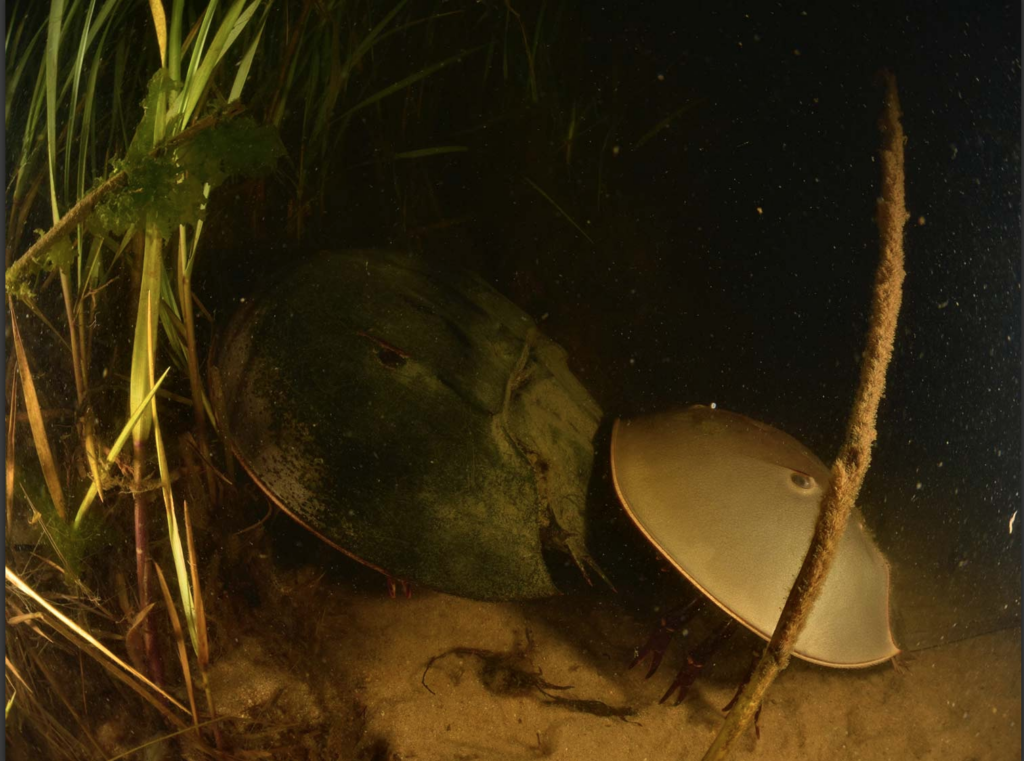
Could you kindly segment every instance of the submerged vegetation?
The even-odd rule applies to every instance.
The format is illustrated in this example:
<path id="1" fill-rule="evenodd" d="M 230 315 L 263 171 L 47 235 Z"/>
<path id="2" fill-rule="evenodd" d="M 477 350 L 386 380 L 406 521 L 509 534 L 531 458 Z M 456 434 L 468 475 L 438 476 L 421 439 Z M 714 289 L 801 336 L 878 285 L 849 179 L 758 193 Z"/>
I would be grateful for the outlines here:
<path id="1" fill-rule="evenodd" d="M 509 5 L 426 6 L 398 3 L 211 1 L 138 4 L 112 0 L 53 0 L 50 4 L 16 3 L 9 9 L 6 41 L 8 162 L 6 272 L 9 359 L 7 369 L 7 743 L 14 754 L 64 758 L 103 758 L 160 734 L 209 749 L 238 747 L 241 724 L 221 723 L 207 680 L 212 648 L 201 583 L 216 536 L 209 513 L 226 507 L 231 478 L 221 473 L 230 457 L 217 442 L 216 392 L 201 377 L 211 328 L 208 314 L 192 290 L 192 275 L 204 249 L 204 225 L 223 182 L 257 202 L 251 217 L 276 217 L 267 207 L 281 204 L 290 238 L 302 241 L 331 193 L 355 193 L 360 169 L 390 175 L 400 212 L 390 225 L 405 224 L 430 180 L 415 164 L 468 151 L 463 143 L 430 143 L 434 134 L 456 134 L 456 116 L 426 83 L 473 56 L 482 63 L 481 86 L 500 78 L 499 90 L 523 67 L 525 87 L 511 97 L 537 102 L 544 6 L 531 26 Z M 165 521 L 151 519 L 158 491 Z M 98 730 L 118 723 L 113 741 Z M 198 543 L 194 523 L 210 528 Z"/>
<path id="2" fill-rule="evenodd" d="M 417 248 L 467 223 L 484 168 L 499 163 L 519 194 L 583 245 L 592 245 L 610 174 L 606 161 L 620 141 L 619 96 L 576 92 L 575 20 L 564 4 L 498 2 L 428 3 L 328 0 L 151 0 L 150 4 L 113 0 L 24 1 L 8 6 L 6 35 L 7 225 L 5 252 L 8 363 L 6 368 L 7 744 L 14 755 L 60 759 L 120 757 L 133 747 L 171 740 L 191 748 L 263 750 L 242 721 L 221 718 L 206 677 L 218 647 L 209 589 L 216 585 L 238 483 L 219 418 L 218 376 L 206 366 L 214 319 L 194 287 L 215 292 L 219 272 L 236 272 L 242 260 L 261 270 L 276 269 L 283 251 L 368 237 Z M 675 104 L 664 123 L 636 130 L 636 150 L 684 110 Z"/>

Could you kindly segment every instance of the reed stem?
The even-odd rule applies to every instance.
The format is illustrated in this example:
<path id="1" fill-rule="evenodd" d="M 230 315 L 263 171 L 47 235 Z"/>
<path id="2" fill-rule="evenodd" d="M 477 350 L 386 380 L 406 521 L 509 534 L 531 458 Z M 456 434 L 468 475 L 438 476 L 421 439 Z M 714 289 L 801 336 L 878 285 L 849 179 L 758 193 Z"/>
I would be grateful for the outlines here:
<path id="1" fill-rule="evenodd" d="M 904 169 L 904 137 L 895 75 L 884 72 L 886 89 L 885 106 L 879 125 L 881 133 L 882 192 L 877 205 L 877 220 L 880 236 L 880 258 L 875 280 L 871 316 L 861 368 L 860 380 L 843 445 L 832 468 L 832 479 L 822 501 L 819 517 L 808 552 L 784 607 L 775 631 L 749 681 L 702 761 L 721 761 L 752 720 L 772 682 L 788 665 L 792 649 L 821 590 L 870 464 L 871 450 L 877 436 L 876 425 L 878 407 L 884 391 L 887 370 L 892 354 L 896 327 L 901 304 L 904 275 L 903 229 L 908 216 L 905 206 Z"/>

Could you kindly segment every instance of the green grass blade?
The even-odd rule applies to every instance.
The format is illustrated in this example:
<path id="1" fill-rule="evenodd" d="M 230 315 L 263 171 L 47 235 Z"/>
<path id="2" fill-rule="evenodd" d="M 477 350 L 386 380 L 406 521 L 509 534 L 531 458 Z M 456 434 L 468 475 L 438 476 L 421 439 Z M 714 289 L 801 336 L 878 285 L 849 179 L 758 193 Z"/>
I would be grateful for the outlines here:
<path id="1" fill-rule="evenodd" d="M 190 253 L 186 259 L 185 270 L 186 275 L 191 278 L 193 268 L 196 258 L 199 243 L 202 233 L 204 225 L 204 221 L 201 217 L 196 223 L 191 244 Z M 205 183 L 203 190 L 204 197 L 208 200 L 211 188 L 209 183 Z M 185 229 L 183 225 L 179 231 L 180 239 L 185 240 Z"/>
<path id="2" fill-rule="evenodd" d="M 375 93 L 351 108 L 336 119 L 334 123 L 343 119 L 368 106 L 404 89 L 420 80 L 424 79 L 450 65 L 460 61 L 487 46 L 482 45 L 461 52 L 444 60 L 429 66 Z"/>
<path id="3" fill-rule="evenodd" d="M 658 122 L 646 133 L 639 139 L 633 147 L 633 150 L 637 150 L 647 142 L 663 130 L 667 128 L 676 118 L 690 110 L 700 103 L 702 100 L 696 100 L 686 104 L 672 112 L 666 117 Z"/>
<path id="4" fill-rule="evenodd" d="M 118 41 L 117 49 L 115 55 L 114 76 L 112 86 L 113 90 L 112 105 L 112 121 L 120 127 L 121 146 L 127 146 L 130 142 L 130 136 L 124 110 L 124 105 L 122 97 L 127 66 L 128 48 L 128 40 L 122 36 Z M 114 143 L 116 131 L 113 127 L 110 131 L 110 138 L 107 149 L 107 155 L 112 155 L 114 151 Z"/>
<path id="5" fill-rule="evenodd" d="M 131 416 L 112 446 L 110 451 L 107 456 L 107 460 L 108 464 L 113 464 L 117 456 L 131 434 L 132 429 L 146 411 L 146 406 L 151 400 L 170 371 L 170 366 L 164 372 L 158 381 L 154 384 L 146 396 L 133 412 Z"/>
<path id="6" fill-rule="evenodd" d="M 107 36 L 108 27 L 104 32 L 94 53 L 86 85 L 86 89 L 83 97 L 84 103 L 79 141 L 78 164 L 78 174 L 76 192 L 76 197 L 80 199 L 85 195 L 88 176 L 87 166 L 90 155 L 95 154 L 95 146 L 93 118 L 97 83 Z"/>
<path id="7" fill-rule="evenodd" d="M 20 43 L 21 37 L 25 27 L 25 19 L 23 18 L 20 22 L 16 23 L 8 24 L 5 36 L 5 42 L 4 46 L 5 52 L 5 64 L 14 58 L 17 54 Z"/>
<path id="8" fill-rule="evenodd" d="M 191 590 L 188 570 L 183 551 L 183 545 L 176 517 L 171 482 L 171 476 L 160 426 L 156 398 L 152 394 L 150 413 L 153 424 L 153 431 L 156 448 L 162 495 L 164 500 L 168 525 L 168 534 L 184 612 L 194 650 L 198 653 L 198 637 L 196 628 L 195 611 Z M 150 368 L 150 381 L 153 377 L 153 347 L 150 346 L 149 360 Z"/>
<path id="9" fill-rule="evenodd" d="M 420 25 L 430 23 L 451 16 L 462 15 L 465 11 L 458 10 L 454 11 L 440 12 L 426 17 L 413 20 L 397 26 L 381 34 L 376 41 L 377 44 L 390 37 L 403 34 L 408 30 Z M 488 47 L 494 43 L 487 43 Z"/>
<path id="10" fill-rule="evenodd" d="M 347 79 L 351 72 L 359 63 L 365 55 L 377 41 L 383 31 L 392 20 L 405 5 L 407 0 L 401 0 L 366 36 L 349 56 L 342 70 L 342 79 Z"/>
<path id="11" fill-rule="evenodd" d="M 13 73 L 7 75 L 5 99 L 5 126 L 9 126 L 9 122 L 11 107 L 17 93 L 20 81 L 34 50 L 44 28 L 41 26 L 32 37 L 23 53 L 18 60 Z M 9 51 L 8 55 L 10 61 L 16 54 Z"/>
<path id="12" fill-rule="evenodd" d="M 148 406 L 170 371 L 169 366 L 161 376 L 152 386 L 147 395 L 133 411 L 132 415 L 126 423 L 106 456 L 106 464 L 109 468 L 116 460 L 136 425 L 146 411 Z M 97 484 L 93 482 L 81 503 L 74 522 L 74 529 L 78 529 L 86 513 L 97 495 Z"/>
<path id="13" fill-rule="evenodd" d="M 394 159 L 414 159 L 446 154 L 466 152 L 470 149 L 466 146 L 454 145 L 448 145 L 405 151 L 394 154 Z"/>
<path id="14" fill-rule="evenodd" d="M 184 0 L 173 0 L 168 39 L 168 53 L 167 68 L 172 80 L 176 82 L 181 80 L 181 58 L 183 53 L 182 46 L 182 20 L 184 9 Z"/>
<path id="15" fill-rule="evenodd" d="M 241 96 L 244 85 L 248 78 L 254 57 L 260 43 L 269 13 L 270 5 L 268 5 L 258 30 L 252 42 L 241 60 L 234 80 L 228 98 L 229 103 L 239 100 Z M 208 190 L 206 192 L 208 196 Z"/>
<path id="16" fill-rule="evenodd" d="M 220 63 L 224 56 L 244 30 L 251 20 L 259 4 L 260 0 L 254 0 L 245 10 L 240 13 L 237 19 L 230 29 L 224 44 L 221 48 L 214 63 L 215 66 Z"/>
<path id="17" fill-rule="evenodd" d="M 158 321 L 151 318 L 151 311 L 159 308 L 159 300 L 162 289 L 162 251 L 163 241 L 155 225 L 147 222 L 144 233 L 145 239 L 139 301 L 136 316 L 131 362 L 129 390 L 131 407 L 136 408 L 148 394 L 149 389 L 147 359 L 150 344 L 157 340 L 157 333 L 149 327 L 155 326 Z M 140 443 L 148 438 L 151 427 L 151 417 L 143 410 L 135 429 L 134 440 Z"/>
<path id="18" fill-rule="evenodd" d="M 186 82 L 193 78 L 198 70 L 203 58 L 203 54 L 210 31 L 213 27 L 213 22 L 220 0 L 211 0 L 203 13 L 202 22 L 193 42 L 189 62 L 189 68 L 185 75 Z"/>
<path id="19" fill-rule="evenodd" d="M 71 137 L 74 133 L 77 114 L 77 105 L 89 34 L 95 8 L 96 0 L 89 0 L 82 31 L 80 35 L 78 48 L 73 64 L 71 74 L 72 81 L 70 107 L 68 116 L 67 139 L 64 156 L 64 197 L 68 200 L 71 196 L 71 189 L 70 184 L 72 175 L 71 168 L 72 160 Z M 86 152 L 86 142 L 79 140 L 78 150 L 80 154 Z"/>
<path id="20" fill-rule="evenodd" d="M 594 242 L 582 227 L 550 196 L 544 190 L 528 177 L 523 178 L 545 199 L 574 227 L 588 240 L 594 246 Z"/>
<path id="21" fill-rule="evenodd" d="M 122 0 L 106 0 L 93 20 L 86 44 L 86 48 L 91 47 L 96 35 L 109 29 L 107 22 L 119 5 Z"/>
<path id="22" fill-rule="evenodd" d="M 486 84 L 492 67 L 495 48 L 497 43 L 493 41 L 487 44 L 487 54 L 485 60 L 483 73 L 482 84 Z"/>
<path id="23" fill-rule="evenodd" d="M 57 115 L 57 83 L 60 41 L 64 4 L 63 0 L 51 0 L 51 4 L 47 32 L 45 56 L 45 82 L 47 117 L 47 141 L 51 210 L 54 225 L 60 218 L 60 214 L 56 192 L 55 166 L 57 159 L 57 137 L 56 133 Z"/>
<path id="24" fill-rule="evenodd" d="M 340 30 L 337 25 L 332 25 L 332 34 L 330 43 L 322 45 L 324 68 L 327 73 L 326 85 L 318 85 L 316 95 L 310 102 L 318 104 L 318 113 L 313 125 L 312 133 L 316 144 L 322 148 L 324 141 L 317 139 L 326 128 L 345 84 L 342 65 L 339 56 L 339 50 L 342 46 L 339 36 Z"/>
<path id="25" fill-rule="evenodd" d="M 32 98 L 22 140 L 21 165 L 26 165 L 29 161 L 38 136 L 37 131 L 40 118 L 45 108 L 46 93 L 45 78 L 46 68 L 44 64 L 38 70 Z"/>
<path id="26" fill-rule="evenodd" d="M 535 24 L 530 55 L 532 61 L 536 62 L 538 50 L 538 46 L 541 38 L 541 31 L 543 24 L 547 5 L 546 0 L 541 3 L 540 10 Z"/>
<path id="27" fill-rule="evenodd" d="M 209 47 L 194 73 L 190 70 L 183 87 L 181 99 L 179 130 L 187 125 L 206 90 L 215 68 L 227 46 L 229 37 L 233 40 L 234 25 L 241 13 L 244 0 L 235 0 L 226 13 Z M 197 47 L 193 54 L 194 61 L 201 49 Z"/>
<path id="28" fill-rule="evenodd" d="M 88 257 L 87 257 L 84 270 L 85 274 L 81 282 L 75 309 L 75 320 L 81 319 L 82 308 L 87 294 L 92 285 L 98 281 L 104 240 L 98 236 L 93 236 Z"/>
<path id="29" fill-rule="evenodd" d="M 183 115 L 192 83 L 194 83 L 202 61 L 207 39 L 213 24 L 214 17 L 220 0 L 211 0 L 204 12 L 203 19 L 192 47 L 192 51 L 189 60 L 189 66 L 184 78 L 179 104 L 175 110 Z M 182 121 L 183 126 L 187 122 L 187 118 Z"/>

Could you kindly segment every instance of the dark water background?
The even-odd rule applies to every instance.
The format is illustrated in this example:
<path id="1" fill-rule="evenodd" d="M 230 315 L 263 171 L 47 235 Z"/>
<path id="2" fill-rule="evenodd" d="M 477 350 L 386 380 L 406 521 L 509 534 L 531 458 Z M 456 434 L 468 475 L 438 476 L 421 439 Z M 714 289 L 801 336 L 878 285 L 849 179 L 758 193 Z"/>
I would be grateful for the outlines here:
<path id="1" fill-rule="evenodd" d="M 963 619 L 1001 614 L 1019 620 L 1020 531 L 1009 532 L 1009 520 L 1020 503 L 1020 8 L 1017 4 L 865 4 L 800 11 L 797 6 L 748 9 L 719 5 L 638 11 L 635 4 L 592 10 L 594 58 L 608 60 L 597 50 L 616 51 L 624 69 L 674 79 L 700 103 L 636 155 L 623 179 L 652 247 L 646 252 L 657 276 L 638 277 L 635 295 L 622 293 L 624 311 L 649 301 L 658 304 L 613 331 L 622 393 L 614 402 L 625 412 L 685 401 L 712 401 L 769 421 L 801 438 L 827 460 L 838 448 L 855 385 L 877 248 L 872 209 L 878 182 L 876 117 L 881 95 L 874 73 L 886 66 L 898 76 L 907 140 L 907 280 L 895 355 L 879 420 L 879 441 L 863 498 L 867 511 L 898 566 L 901 554 L 943 578 L 964 573 L 962 591 L 943 587 Z M 970 610 L 983 597 L 992 610 Z M 615 266 L 629 268 L 627 251 Z"/>
<path id="2" fill-rule="evenodd" d="M 1020 531 L 1009 532 L 1009 519 L 1020 504 L 1020 8 L 1017 4 L 868 4 L 804 11 L 779 8 L 742 11 L 724 5 L 639 17 L 634 6 L 596 15 L 605 41 L 628 52 L 631 67 L 665 68 L 666 76 L 683 77 L 705 103 L 662 139 L 665 149 L 632 165 L 630 189 L 643 199 L 660 241 L 657 259 L 663 308 L 657 320 L 630 327 L 624 408 L 655 407 L 680 399 L 712 401 L 768 420 L 803 439 L 827 460 L 838 448 L 856 377 L 877 246 L 872 214 L 878 180 L 876 116 L 881 98 L 874 72 L 886 66 L 898 77 L 907 143 L 907 278 L 896 351 L 880 416 L 878 445 L 862 501 L 898 566 L 903 552 L 938 575 L 967 574 L 961 592 L 945 587 L 964 619 L 1001 613 L 1019 621 Z M 992 611 L 971 611 L 970 595 L 990 601 Z M 679 327 L 687 319 L 700 323 L 692 331 Z"/>

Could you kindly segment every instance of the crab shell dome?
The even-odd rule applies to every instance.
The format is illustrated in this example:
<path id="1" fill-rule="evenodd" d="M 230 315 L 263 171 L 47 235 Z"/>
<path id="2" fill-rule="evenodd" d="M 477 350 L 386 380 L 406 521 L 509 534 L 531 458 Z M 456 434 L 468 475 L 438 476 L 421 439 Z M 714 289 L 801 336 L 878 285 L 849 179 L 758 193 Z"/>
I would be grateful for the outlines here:
<path id="1" fill-rule="evenodd" d="M 443 592 L 481 600 L 521 600 L 561 594 L 557 581 L 565 560 L 595 569 L 583 543 L 586 530 L 586 497 L 593 460 L 593 439 L 601 418 L 600 408 L 569 369 L 565 350 L 544 335 L 529 316 L 477 276 L 405 252 L 375 250 L 323 252 L 291 264 L 237 312 L 219 338 L 215 364 L 222 389 L 225 428 L 235 457 L 267 497 L 295 520 L 344 553 L 390 576 Z"/>
<path id="2" fill-rule="evenodd" d="M 821 499 L 829 483 L 830 469 L 793 437 L 742 415 L 701 405 L 614 423 L 610 458 L 615 488 L 627 513 L 658 550 L 687 578 L 724 611 L 762 638 L 770 639 L 811 542 Z M 855 508 L 823 588 L 792 651 L 802 659 L 831 667 L 864 667 L 887 661 L 899 652 L 889 628 L 889 566 L 863 524 L 861 512 Z"/>

